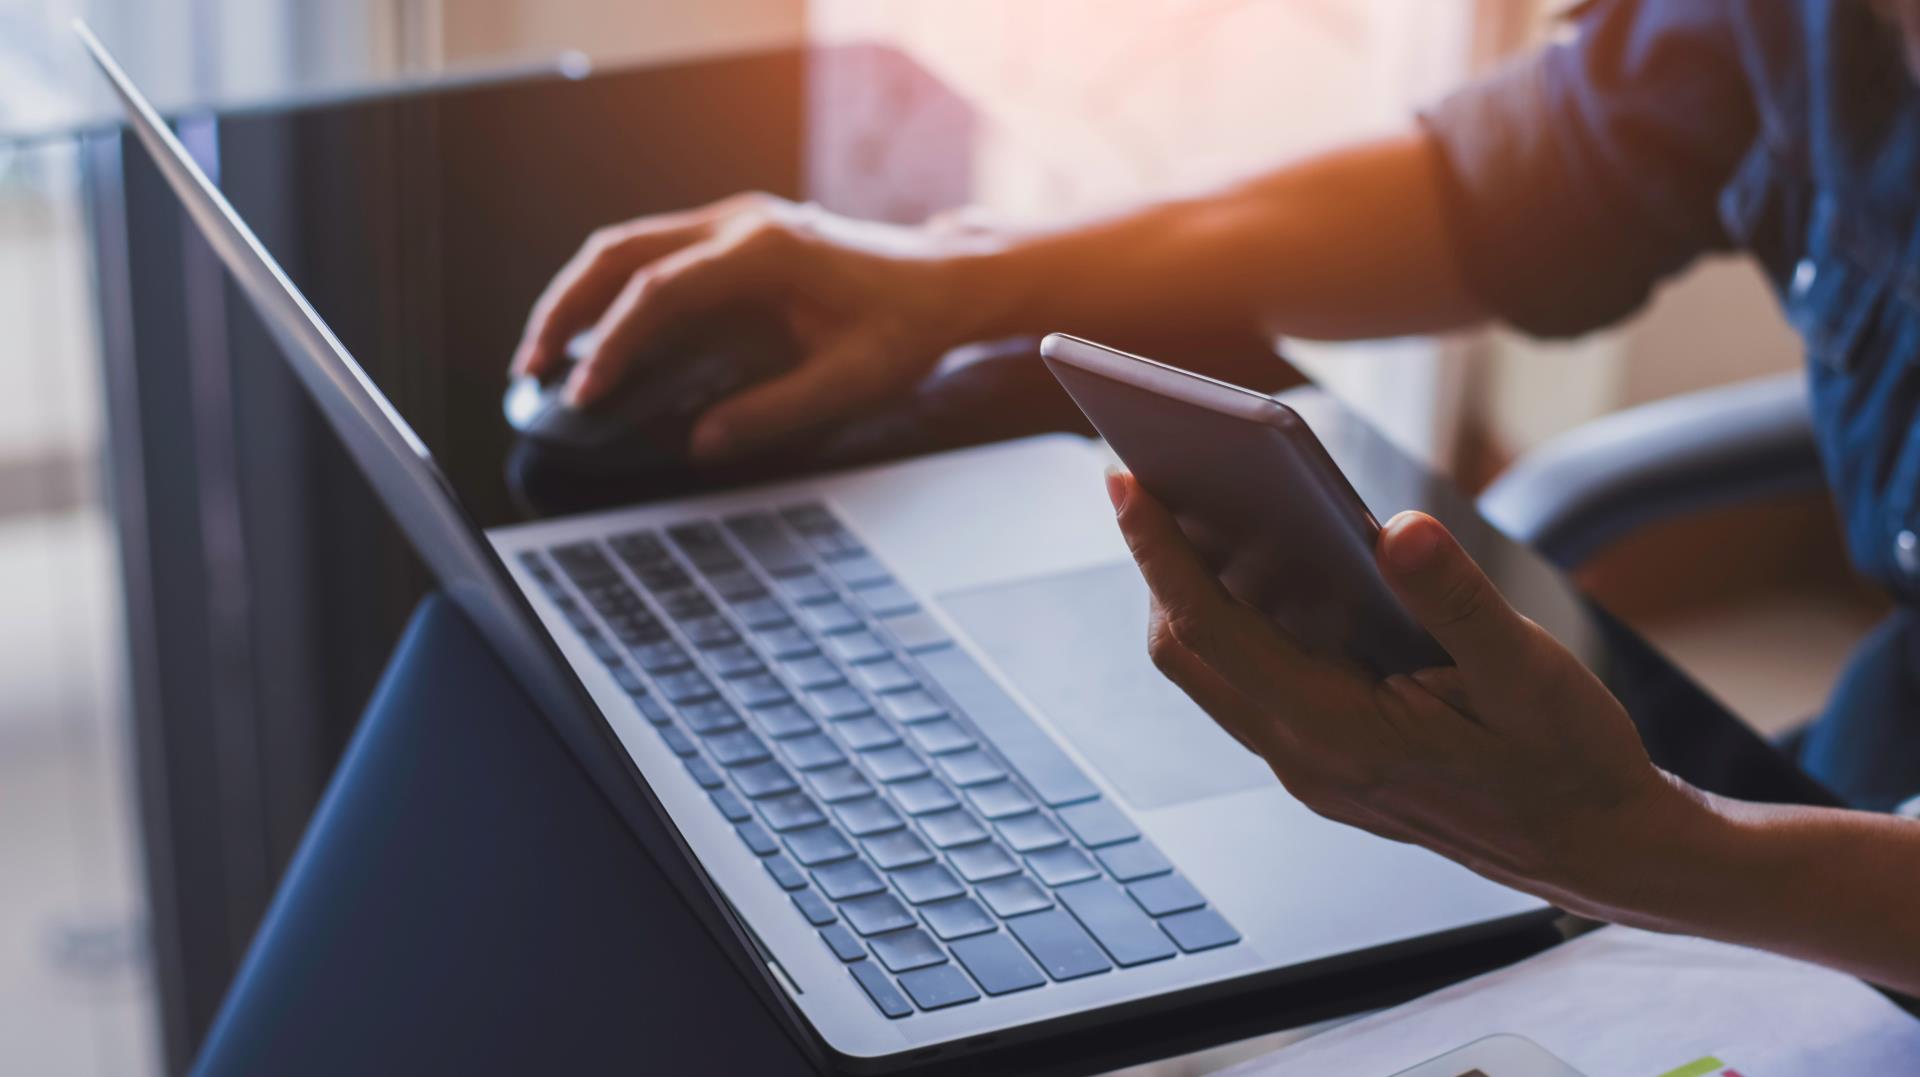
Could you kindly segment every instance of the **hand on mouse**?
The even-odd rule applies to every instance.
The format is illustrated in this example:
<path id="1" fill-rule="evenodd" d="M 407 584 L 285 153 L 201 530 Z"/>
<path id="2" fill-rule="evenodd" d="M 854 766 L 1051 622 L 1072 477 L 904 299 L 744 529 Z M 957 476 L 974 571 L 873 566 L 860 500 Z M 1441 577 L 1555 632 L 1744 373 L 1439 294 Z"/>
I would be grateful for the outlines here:
<path id="1" fill-rule="evenodd" d="M 982 309 L 978 288 L 955 279 L 973 240 L 953 231 L 860 222 L 767 195 L 749 193 L 686 212 L 647 217 L 597 231 L 551 283 L 534 307 L 514 361 L 514 373 L 539 376 L 563 364 L 565 344 L 582 330 L 596 330 L 594 351 L 574 369 L 566 390 L 570 403 L 589 404 L 615 384 L 647 338 L 677 320 L 744 301 L 770 304 L 785 318 L 801 348 L 801 362 L 780 377 L 749 388 L 713 407 L 694 428 L 691 450 L 696 458 L 715 459 L 763 448 L 806 430 L 853 415 L 913 386 L 949 348 L 972 339 L 969 312 Z"/>
<path id="2" fill-rule="evenodd" d="M 1541 627 L 1514 611 L 1443 526 L 1423 513 L 1402 513 L 1384 528 L 1377 550 L 1380 568 L 1407 608 L 1457 663 L 1380 681 L 1347 662 L 1308 655 L 1263 615 L 1227 594 L 1167 511 L 1129 475 L 1115 473 L 1108 484 L 1121 528 L 1153 596 L 1148 645 L 1155 664 L 1243 745 L 1263 757 L 1288 791 L 1317 813 L 1388 838 L 1423 845 L 1488 877 L 1593 916 L 1634 903 L 1635 896 L 1617 892 L 1645 874 L 1656 850 L 1675 848 L 1678 835 L 1706 830 L 1711 813 L 1706 798 L 1651 764 L 1627 712 L 1593 674 Z"/>

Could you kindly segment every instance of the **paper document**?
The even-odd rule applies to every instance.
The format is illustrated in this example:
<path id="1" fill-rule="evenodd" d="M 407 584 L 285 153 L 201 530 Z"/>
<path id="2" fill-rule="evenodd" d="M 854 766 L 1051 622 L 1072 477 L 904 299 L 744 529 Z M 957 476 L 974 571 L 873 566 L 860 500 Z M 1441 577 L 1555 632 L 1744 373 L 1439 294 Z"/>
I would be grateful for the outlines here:
<path id="1" fill-rule="evenodd" d="M 1920 1023 L 1863 983 L 1831 970 L 1747 948 L 1608 926 L 1506 969 L 1487 974 L 1298 1043 L 1229 1071 L 1238 1077 L 1391 1077 L 1490 1036 L 1508 1035 L 1530 1040 L 1586 1077 L 1873 1077 L 1920 1073 Z"/>

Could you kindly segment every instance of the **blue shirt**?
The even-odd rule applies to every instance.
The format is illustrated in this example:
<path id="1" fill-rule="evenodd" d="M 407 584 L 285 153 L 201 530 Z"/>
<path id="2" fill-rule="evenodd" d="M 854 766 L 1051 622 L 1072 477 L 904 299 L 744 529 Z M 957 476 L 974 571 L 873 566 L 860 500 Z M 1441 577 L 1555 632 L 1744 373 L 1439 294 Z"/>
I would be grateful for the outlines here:
<path id="1" fill-rule="evenodd" d="M 1900 33 L 1864 0 L 1598 0 L 1580 9 L 1575 38 L 1528 57 L 1448 98 L 1423 118 L 1445 161 L 1449 224 L 1469 288 L 1498 316 L 1537 335 L 1570 335 L 1610 323 L 1641 305 L 1654 285 L 1707 251 L 1747 251 L 1763 270 L 1807 348 L 1812 408 L 1822 455 L 1856 566 L 1909 602 L 1920 601 L 1920 423 L 1920 89 L 1904 63 Z"/>

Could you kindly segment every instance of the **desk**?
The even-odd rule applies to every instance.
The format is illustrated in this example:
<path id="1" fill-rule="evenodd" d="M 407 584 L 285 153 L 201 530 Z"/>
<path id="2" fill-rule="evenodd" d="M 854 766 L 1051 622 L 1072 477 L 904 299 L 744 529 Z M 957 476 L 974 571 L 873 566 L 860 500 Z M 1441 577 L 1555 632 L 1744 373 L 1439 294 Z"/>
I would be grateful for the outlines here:
<path id="1" fill-rule="evenodd" d="M 967 200 L 968 110 L 923 71 L 885 50 L 857 48 L 783 51 L 571 78 L 559 73 L 182 118 L 181 135 L 430 447 L 481 523 L 767 473 L 650 477 L 638 484 L 556 484 L 536 465 L 520 466 L 498 408 L 504 362 L 532 296 L 592 226 L 753 188 L 810 198 L 855 214 L 911 219 Z M 88 137 L 85 174 L 96 248 L 116 490 L 128 592 L 136 746 L 150 875 L 156 963 L 170 1058 L 182 1064 L 203 1032 L 405 621 L 428 581 L 272 352 L 269 338 L 183 220 L 148 162 L 115 130 Z M 1584 608 L 1554 573 L 1479 526 L 1466 503 L 1335 409 L 1315 423 L 1379 510 L 1423 504 L 1453 523 L 1512 587 L 1577 622 L 1581 645 L 1642 721 L 1656 757 L 1709 789 L 1778 800 L 1819 796 L 1617 623 Z M 804 467 L 870 459 L 1064 424 L 1072 415 L 1049 407 L 1037 366 L 1017 348 L 959 373 L 897 412 L 819 445 Z M 911 147 L 925 191 L 887 188 L 880 203 L 852 167 L 880 133 L 834 127 L 841 95 L 900 94 L 919 102 Z M 1292 378 L 1280 364 L 1218 366 L 1242 341 L 1187 343 L 1188 350 L 1121 342 L 1270 389 Z M 1016 398 L 1035 405 L 1016 413 L 998 405 Z"/>

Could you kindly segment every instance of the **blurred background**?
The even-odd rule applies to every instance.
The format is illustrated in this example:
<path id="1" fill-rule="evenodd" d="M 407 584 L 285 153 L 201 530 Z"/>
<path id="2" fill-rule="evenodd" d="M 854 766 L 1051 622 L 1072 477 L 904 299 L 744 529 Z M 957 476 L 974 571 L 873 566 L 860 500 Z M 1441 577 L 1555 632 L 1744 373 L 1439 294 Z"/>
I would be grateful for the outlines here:
<path id="1" fill-rule="evenodd" d="M 187 1049 L 157 987 L 143 803 L 135 777 L 127 618 L 109 445 L 136 434 L 107 422 L 94 242 L 101 226 L 84 182 L 86 135 L 106 117 L 106 103 L 66 25 L 84 14 L 165 109 L 233 109 L 426 81 L 547 70 L 572 53 L 601 70 L 745 53 L 874 42 L 898 49 L 971 110 L 965 177 L 926 174 L 952 163 L 911 152 L 916 125 L 949 123 L 947 96 L 888 91 L 881 79 L 842 87 L 810 122 L 843 140 L 843 152 L 814 159 L 809 185 L 896 219 L 923 211 L 903 191 L 960 190 L 995 219 L 1041 221 L 1216 182 L 1264 164 L 1403 121 L 1409 110 L 1555 31 L 1542 0 L 700 0 L 0 0 L 0 1072 L 134 1075 L 178 1068 Z M 1676 282 L 1623 328 L 1550 346 L 1495 333 L 1330 347 L 1289 342 L 1290 355 L 1410 450 L 1473 487 L 1557 433 L 1610 411 L 1698 388 L 1794 368 L 1799 354 L 1758 277 L 1737 263 L 1707 263 Z M 1771 730 L 1813 713 L 1845 650 L 1876 618 L 1876 603 L 1844 575 L 1825 503 L 1796 498 L 1655 529 L 1586 569 L 1587 584 L 1756 725 Z M 1648 551 L 1696 553 L 1760 526 L 1770 536 L 1679 580 L 1645 578 Z M 285 840 L 263 851 L 249 886 L 256 900 L 226 919 L 237 951 L 285 859 Z M 246 827 L 244 802 L 214 823 Z"/>

